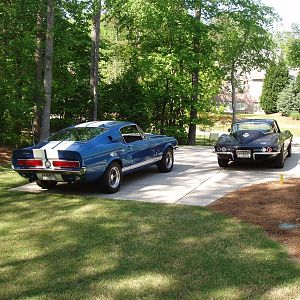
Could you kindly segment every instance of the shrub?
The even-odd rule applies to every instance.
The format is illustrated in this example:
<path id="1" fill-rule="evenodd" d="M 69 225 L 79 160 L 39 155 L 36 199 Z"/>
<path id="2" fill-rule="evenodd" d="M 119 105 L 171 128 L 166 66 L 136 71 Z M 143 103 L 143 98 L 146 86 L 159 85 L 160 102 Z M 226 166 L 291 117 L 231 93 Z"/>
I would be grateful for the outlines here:
<path id="1" fill-rule="evenodd" d="M 293 112 L 300 112 L 300 95 L 297 91 L 297 86 L 295 81 L 292 81 L 286 88 L 282 90 L 278 97 L 278 101 L 277 105 L 278 111 L 280 111 L 281 112 L 283 116 L 288 116 Z"/>
<path id="2" fill-rule="evenodd" d="M 267 114 L 272 113 L 278 112 L 277 104 L 278 100 L 279 93 L 283 90 L 290 80 L 289 73 L 288 69 L 283 59 L 280 59 L 278 63 L 272 62 L 266 73 L 265 80 L 264 79 L 262 94 L 260 98 L 260 103 L 261 107 Z"/>

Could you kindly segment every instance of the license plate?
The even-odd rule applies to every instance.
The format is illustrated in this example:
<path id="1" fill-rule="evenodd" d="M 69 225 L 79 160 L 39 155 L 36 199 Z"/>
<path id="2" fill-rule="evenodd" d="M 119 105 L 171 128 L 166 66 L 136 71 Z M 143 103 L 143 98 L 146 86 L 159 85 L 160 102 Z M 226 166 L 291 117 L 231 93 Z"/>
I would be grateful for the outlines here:
<path id="1" fill-rule="evenodd" d="M 42 180 L 52 181 L 56 181 L 57 180 L 55 175 L 53 174 L 42 174 Z"/>
<path id="2" fill-rule="evenodd" d="M 251 151 L 249 150 L 238 150 L 236 151 L 237 157 L 238 158 L 251 158 Z"/>

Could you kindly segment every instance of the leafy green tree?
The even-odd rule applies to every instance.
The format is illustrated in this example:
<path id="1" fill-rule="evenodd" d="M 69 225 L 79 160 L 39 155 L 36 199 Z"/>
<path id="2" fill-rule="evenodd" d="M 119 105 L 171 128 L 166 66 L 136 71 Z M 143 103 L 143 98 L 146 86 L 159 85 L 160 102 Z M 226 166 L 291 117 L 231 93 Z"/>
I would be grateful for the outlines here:
<path id="1" fill-rule="evenodd" d="M 292 30 L 289 34 L 289 38 L 287 40 L 286 38 L 285 49 L 287 60 L 290 66 L 296 68 L 300 67 L 300 28 L 299 24 L 293 24 L 292 26 Z"/>
<path id="2" fill-rule="evenodd" d="M 287 54 L 287 58 L 289 63 L 292 67 L 300 67 L 300 38 L 295 39 L 291 40 L 288 46 Z"/>
<path id="3" fill-rule="evenodd" d="M 229 74 L 231 90 L 232 110 L 233 111 L 232 122 L 236 120 L 236 91 L 239 85 L 240 81 L 242 75 L 249 72 L 254 69 L 262 69 L 266 67 L 270 61 L 273 53 L 274 45 L 272 36 L 268 30 L 276 16 L 270 7 L 257 2 L 245 0 L 239 2 L 240 6 L 237 10 L 231 10 L 218 17 L 216 24 L 220 30 L 216 36 L 219 44 L 220 58 L 220 63 L 225 73 Z"/>
<path id="4" fill-rule="evenodd" d="M 20 1 L 0 1 L 0 13 L 1 17 L 0 28 L 0 115 L 0 142 L 14 146 L 21 143 L 25 143 L 29 135 L 30 139 L 32 98 L 32 87 L 35 83 L 34 72 L 30 72 L 34 69 L 34 55 L 33 55 L 35 40 L 35 27 L 37 8 L 35 1 L 29 0 Z"/>
<path id="5" fill-rule="evenodd" d="M 278 112 L 277 104 L 278 100 L 279 93 L 286 87 L 290 80 L 288 67 L 282 58 L 276 63 L 274 60 L 270 65 L 268 69 L 267 69 L 263 85 L 262 93 L 260 99 L 260 103 L 261 107 L 267 114 L 272 113 Z"/>

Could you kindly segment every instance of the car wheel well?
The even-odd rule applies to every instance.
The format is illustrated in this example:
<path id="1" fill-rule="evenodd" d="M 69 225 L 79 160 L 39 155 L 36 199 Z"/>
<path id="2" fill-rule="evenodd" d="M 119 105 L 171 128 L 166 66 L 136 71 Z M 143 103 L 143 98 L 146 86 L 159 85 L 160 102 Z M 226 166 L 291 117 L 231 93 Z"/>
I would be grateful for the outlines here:
<path id="1" fill-rule="evenodd" d="M 169 149 L 171 149 L 173 151 L 174 150 L 172 146 L 170 145 L 169 145 L 165 148 L 164 152 L 165 152 Z"/>
<path id="2" fill-rule="evenodd" d="M 107 166 L 107 167 L 111 164 L 115 162 L 117 162 L 120 166 L 122 170 L 123 165 L 121 159 L 116 159 L 111 161 L 110 161 L 108 165 Z"/>

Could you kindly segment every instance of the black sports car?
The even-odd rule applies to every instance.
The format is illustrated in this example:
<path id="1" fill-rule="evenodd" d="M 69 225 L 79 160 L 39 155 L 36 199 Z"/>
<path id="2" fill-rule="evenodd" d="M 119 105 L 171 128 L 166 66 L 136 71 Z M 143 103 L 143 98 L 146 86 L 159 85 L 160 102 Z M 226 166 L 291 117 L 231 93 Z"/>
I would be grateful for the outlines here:
<path id="1" fill-rule="evenodd" d="M 220 167 L 227 167 L 230 161 L 256 161 L 273 160 L 275 168 L 283 168 L 284 164 L 285 158 L 291 156 L 291 145 L 293 136 L 290 131 L 286 130 L 282 132 L 280 130 L 276 120 L 270 119 L 245 119 L 234 122 L 228 134 L 221 135 L 214 146 L 215 150 L 214 153 L 216 153 L 218 157 L 218 163 Z"/>

